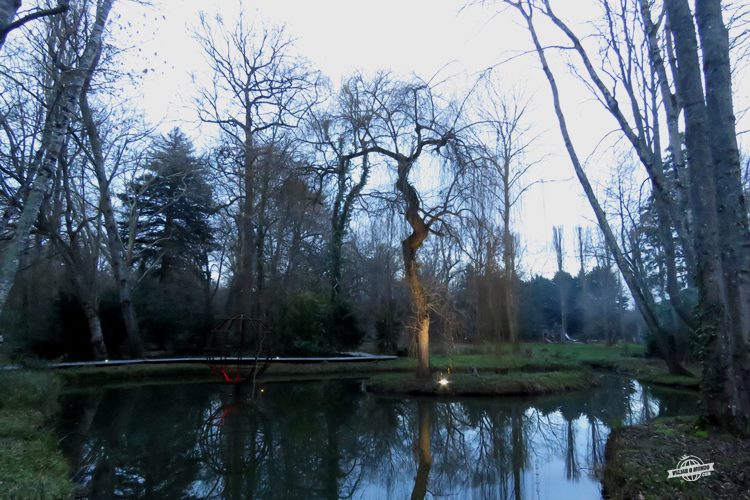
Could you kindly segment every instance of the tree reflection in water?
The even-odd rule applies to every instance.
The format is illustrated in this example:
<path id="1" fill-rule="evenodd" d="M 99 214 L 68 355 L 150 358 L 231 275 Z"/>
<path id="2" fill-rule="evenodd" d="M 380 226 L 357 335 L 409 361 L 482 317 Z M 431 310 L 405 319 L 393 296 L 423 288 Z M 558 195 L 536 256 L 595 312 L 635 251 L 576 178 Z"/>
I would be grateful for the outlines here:
<path id="1" fill-rule="evenodd" d="M 363 392 L 357 381 L 326 381 L 302 383 L 264 383 L 261 387 L 220 385 L 157 386 L 68 395 L 63 401 L 64 413 L 59 425 L 64 451 L 74 468 L 80 496 L 95 498 L 419 498 L 445 496 L 456 498 L 595 498 L 600 494 L 597 473 L 603 462 L 603 447 L 611 426 L 659 416 L 695 413 L 697 397 L 691 393 L 651 389 L 622 378 L 604 376 L 599 389 L 540 398 L 417 399 L 378 397 Z"/>
<path id="2" fill-rule="evenodd" d="M 264 415 L 254 396 L 261 393 L 254 386 L 231 385 L 232 391 L 231 399 L 212 412 L 203 424 L 199 439 L 199 461 L 210 469 L 217 477 L 207 496 L 219 496 L 233 500 L 242 498 L 242 491 L 246 485 L 251 492 L 255 489 L 253 484 L 269 451 L 263 430 Z M 251 398 L 245 395 L 250 390 Z"/>
<path id="3" fill-rule="evenodd" d="M 422 398 L 417 401 L 418 407 L 418 432 L 417 445 L 418 467 L 413 490 L 412 489 L 411 500 L 419 500 L 424 499 L 426 495 L 430 469 L 432 464 L 432 457 L 430 447 L 431 421 L 431 404 Z"/>

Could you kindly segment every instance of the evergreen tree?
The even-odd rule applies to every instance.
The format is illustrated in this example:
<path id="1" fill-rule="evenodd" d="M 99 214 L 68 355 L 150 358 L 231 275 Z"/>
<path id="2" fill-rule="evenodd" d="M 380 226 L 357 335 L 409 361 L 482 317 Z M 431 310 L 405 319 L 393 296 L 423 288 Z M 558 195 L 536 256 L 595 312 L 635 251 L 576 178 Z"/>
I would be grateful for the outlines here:
<path id="1" fill-rule="evenodd" d="M 155 140 L 150 152 L 147 172 L 132 182 L 123 198 L 128 205 L 136 207 L 132 220 L 122 221 L 123 230 L 127 232 L 134 221 L 133 262 L 138 266 L 141 275 L 134 299 L 144 336 L 153 348 L 170 351 L 189 351 L 202 344 L 201 338 L 212 322 L 209 287 L 208 257 L 214 243 L 210 220 L 213 210 L 212 191 L 206 179 L 206 165 L 196 155 L 189 139 L 178 128 Z"/>
<path id="2" fill-rule="evenodd" d="M 204 163 L 196 156 L 190 140 L 178 129 L 174 129 L 166 135 L 156 140 L 153 146 L 148 173 L 138 178 L 130 187 L 127 197 L 137 197 L 137 232 L 134 245 L 136 260 L 143 271 L 154 269 L 161 283 L 173 280 L 178 273 L 185 272 L 201 276 L 212 246 L 212 232 L 210 217 L 213 210 L 212 192 L 206 180 Z"/>

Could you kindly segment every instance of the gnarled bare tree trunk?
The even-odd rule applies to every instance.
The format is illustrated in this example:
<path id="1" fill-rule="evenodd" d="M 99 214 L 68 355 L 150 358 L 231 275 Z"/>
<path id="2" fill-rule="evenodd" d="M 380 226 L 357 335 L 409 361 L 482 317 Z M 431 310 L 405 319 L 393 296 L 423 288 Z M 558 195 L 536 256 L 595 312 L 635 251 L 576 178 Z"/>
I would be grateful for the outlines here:
<path id="1" fill-rule="evenodd" d="M 403 196 L 406 204 L 405 217 L 412 229 L 412 233 L 402 241 L 402 250 L 405 272 L 405 276 L 412 300 L 415 317 L 415 329 L 417 341 L 417 357 L 418 361 L 417 374 L 418 378 L 429 378 L 431 375 L 429 355 L 429 329 L 430 321 L 428 300 L 419 275 L 417 259 L 417 252 L 426 239 L 429 233 L 429 229 L 419 212 L 420 202 L 416 191 L 409 181 L 408 176 L 413 162 L 404 158 L 398 165 L 398 178 L 396 186 Z"/>

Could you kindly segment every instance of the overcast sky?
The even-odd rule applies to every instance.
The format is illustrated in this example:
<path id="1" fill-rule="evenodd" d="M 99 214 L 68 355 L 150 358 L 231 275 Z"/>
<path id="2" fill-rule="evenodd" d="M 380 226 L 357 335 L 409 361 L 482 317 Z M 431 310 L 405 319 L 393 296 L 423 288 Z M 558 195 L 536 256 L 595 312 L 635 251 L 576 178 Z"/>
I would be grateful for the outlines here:
<path id="1" fill-rule="evenodd" d="M 220 13 L 229 26 L 242 5 L 248 19 L 270 25 L 285 24 L 290 35 L 296 39 L 296 51 L 335 83 L 356 70 L 371 73 L 385 68 L 404 78 L 414 73 L 426 79 L 440 70 L 446 75 L 454 75 L 457 82 L 469 81 L 491 65 L 500 88 L 520 90 L 530 101 L 528 124 L 531 135 L 539 136 L 530 157 L 543 160 L 528 176 L 527 182 L 543 180 L 527 193 L 514 219 L 525 249 L 520 265 L 525 274 L 554 274 L 555 262 L 550 246 L 553 225 L 566 226 L 568 271 L 576 272 L 573 228 L 577 225 L 593 225 L 593 217 L 563 147 L 551 103 L 550 92 L 535 54 L 519 55 L 532 47 L 527 31 L 520 26 L 516 11 L 500 9 L 500 1 L 462 8 L 465 2 L 442 0 L 230 0 L 153 0 L 153 7 L 145 8 L 131 1 L 117 2 L 115 9 L 121 25 L 131 22 L 133 27 L 119 34 L 127 33 L 127 42 L 136 46 L 126 63 L 145 72 L 141 85 L 126 92 L 133 94 L 132 105 L 143 110 L 149 121 L 164 131 L 178 125 L 200 143 L 212 132 L 204 126 L 197 128 L 193 100 L 197 88 L 190 75 L 206 75 L 206 64 L 198 45 L 191 36 L 191 29 L 197 25 L 199 12 L 204 11 L 210 16 Z M 564 104 L 580 158 L 589 158 L 588 171 L 593 180 L 602 190 L 618 153 L 599 144 L 603 137 L 617 126 L 576 80 L 565 73 L 565 57 L 552 52 L 547 56 L 555 59 Z M 589 22 L 597 15 L 590 1 L 558 1 L 558 13 L 583 34 L 592 31 Z M 735 105 L 738 110 L 748 107 L 750 100 L 745 70 L 737 74 Z M 542 26 L 541 34 L 546 44 L 560 39 L 553 30 Z M 748 129 L 747 119 L 742 117 L 739 129 Z"/>

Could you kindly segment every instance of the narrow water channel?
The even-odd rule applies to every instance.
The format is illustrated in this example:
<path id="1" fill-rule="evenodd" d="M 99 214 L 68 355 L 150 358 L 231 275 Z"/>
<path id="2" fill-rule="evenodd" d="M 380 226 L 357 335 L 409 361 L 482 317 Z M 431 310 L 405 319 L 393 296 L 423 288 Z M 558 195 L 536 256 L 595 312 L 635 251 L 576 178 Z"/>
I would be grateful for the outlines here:
<path id="1" fill-rule="evenodd" d="M 612 427 L 648 421 L 658 415 L 691 415 L 697 411 L 698 394 L 646 386 L 627 378 L 602 375 L 596 389 L 534 398 L 470 398 L 454 400 L 380 397 L 364 392 L 360 381 L 272 382 L 244 386 L 209 384 L 144 386 L 69 393 L 62 400 L 63 409 L 58 425 L 64 451 L 72 467 L 80 498 L 236 499 L 253 498 L 309 498 L 400 499 L 413 497 L 464 499 L 593 499 L 601 497 L 598 475 L 603 464 L 605 443 Z"/>

